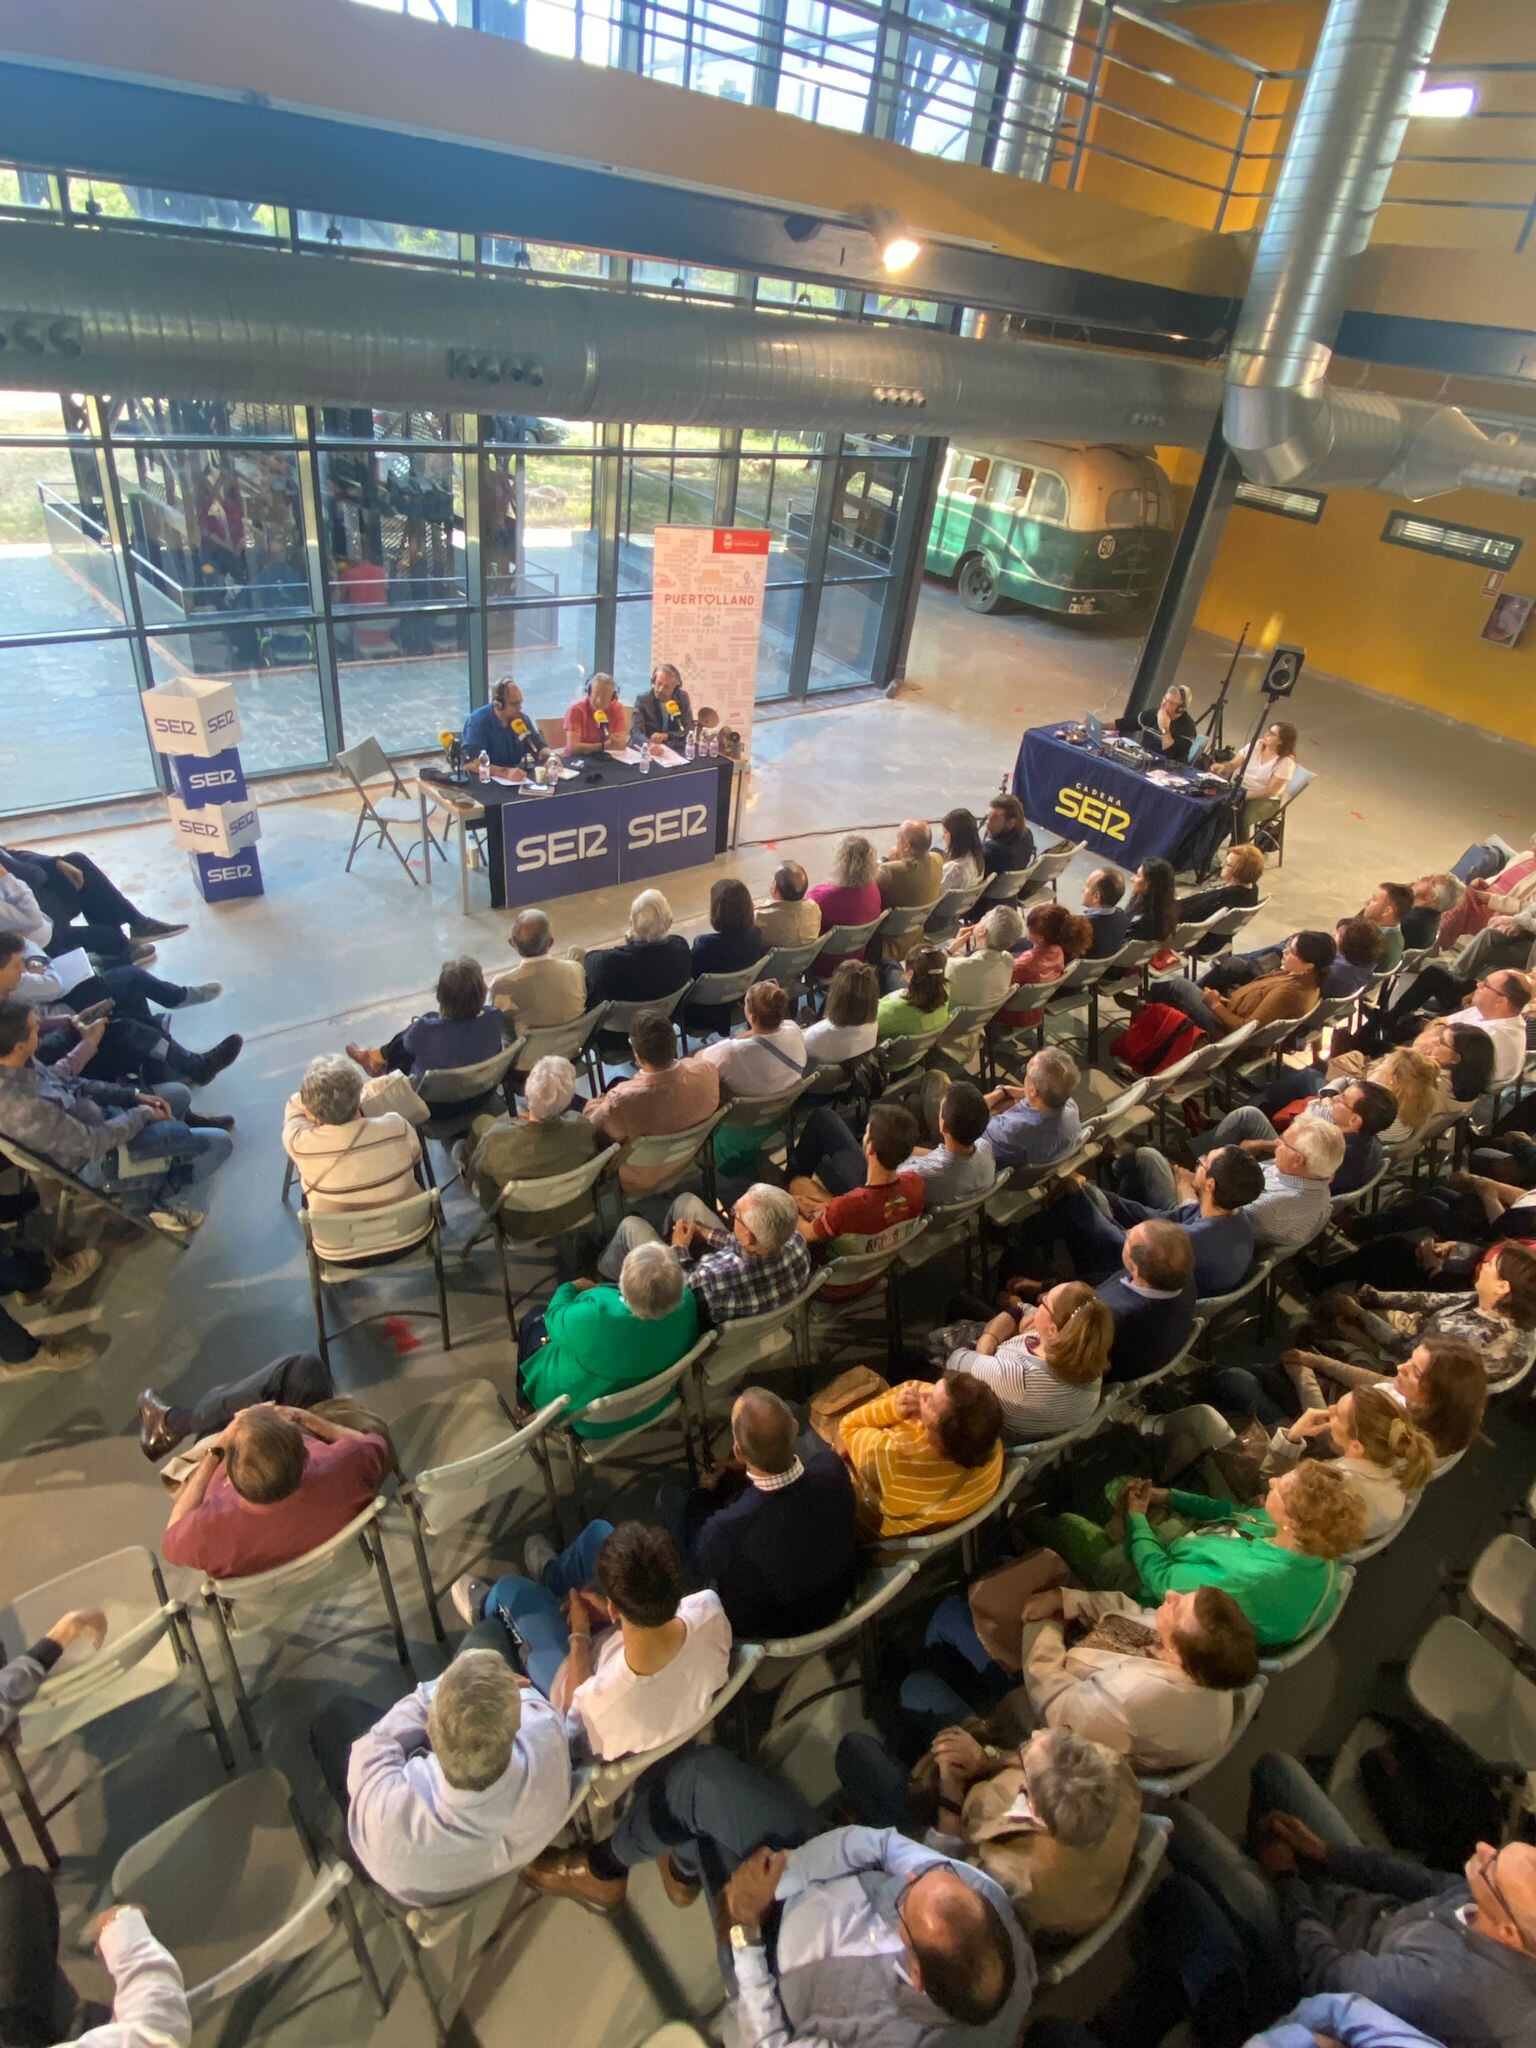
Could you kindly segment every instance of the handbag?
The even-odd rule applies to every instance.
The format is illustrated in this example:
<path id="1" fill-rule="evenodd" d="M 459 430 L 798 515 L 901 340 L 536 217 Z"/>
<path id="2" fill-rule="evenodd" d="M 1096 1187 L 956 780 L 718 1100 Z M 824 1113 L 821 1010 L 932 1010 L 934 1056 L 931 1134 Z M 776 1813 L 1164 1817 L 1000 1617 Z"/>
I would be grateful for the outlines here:
<path id="1" fill-rule="evenodd" d="M 888 1382 L 871 1368 L 860 1366 L 846 1370 L 811 1398 L 808 1410 L 809 1425 L 821 1439 L 834 1448 L 839 1444 L 842 1418 L 890 1389 Z"/>
<path id="2" fill-rule="evenodd" d="M 1123 1060 L 1138 1076 L 1150 1076 L 1184 1058 L 1207 1039 L 1207 1032 L 1173 1005 L 1151 1003 L 1142 1009 L 1127 1028 L 1110 1042 L 1109 1052 Z"/>
<path id="3" fill-rule="evenodd" d="M 978 1638 L 990 1657 L 1005 1670 L 1013 1674 L 1022 1671 L 1021 1641 L 1024 1609 L 1032 1595 L 1070 1582 L 1072 1575 L 1064 1560 L 1055 1551 L 1045 1548 L 974 1581 L 968 1595 L 971 1616 Z"/>

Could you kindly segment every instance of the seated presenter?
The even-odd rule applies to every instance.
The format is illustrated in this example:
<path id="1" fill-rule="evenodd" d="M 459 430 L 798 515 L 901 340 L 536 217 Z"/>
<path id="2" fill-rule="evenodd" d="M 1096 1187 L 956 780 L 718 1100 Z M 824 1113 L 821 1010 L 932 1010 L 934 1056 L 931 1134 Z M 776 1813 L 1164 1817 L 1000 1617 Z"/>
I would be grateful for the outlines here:
<path id="1" fill-rule="evenodd" d="M 492 768 L 515 772 L 516 779 L 524 779 L 527 770 L 542 761 L 549 754 L 534 720 L 525 714 L 521 689 L 511 677 L 503 677 L 492 686 L 489 702 L 472 712 L 463 729 L 462 744 L 466 762 L 474 763 L 484 751 Z"/>
<path id="2" fill-rule="evenodd" d="M 567 710 L 564 721 L 567 752 L 573 756 L 599 754 L 608 748 L 625 746 L 628 738 L 628 716 L 619 700 L 613 675 L 598 671 L 589 678 L 582 695 Z"/>
<path id="3" fill-rule="evenodd" d="M 690 700 L 677 667 L 669 663 L 662 663 L 653 668 L 649 690 L 639 694 L 634 708 L 634 720 L 637 739 L 661 738 L 680 751 L 695 721 Z"/>

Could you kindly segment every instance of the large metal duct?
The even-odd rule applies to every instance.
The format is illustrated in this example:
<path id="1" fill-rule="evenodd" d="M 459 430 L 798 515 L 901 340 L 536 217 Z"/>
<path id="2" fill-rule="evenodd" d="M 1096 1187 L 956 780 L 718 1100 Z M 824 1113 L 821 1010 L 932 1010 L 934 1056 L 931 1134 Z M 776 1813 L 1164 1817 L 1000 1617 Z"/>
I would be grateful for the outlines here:
<path id="1" fill-rule="evenodd" d="M 1527 445 L 1494 443 L 1456 408 L 1333 389 L 1325 382 L 1355 260 L 1369 241 L 1425 67 L 1432 55 L 1448 0 L 1331 0 L 1283 164 L 1265 221 L 1227 363 L 1224 434 L 1249 478 L 1269 484 L 1315 484 L 1380 488 L 1415 500 L 1466 484 L 1521 495 L 1536 495 L 1536 457 Z"/>
<path id="2" fill-rule="evenodd" d="M 1204 446 L 1221 399 L 1219 373 L 1195 365 L 1038 341 L 973 342 L 915 326 L 881 327 L 698 307 L 594 290 L 444 276 L 371 262 L 297 256 L 182 240 L 19 224 L 0 228 L 0 387 L 535 413 L 573 419 L 948 435 L 1026 431 L 1037 437 Z"/>
<path id="3" fill-rule="evenodd" d="M 998 171 L 1039 182 L 1049 179 L 1070 73 L 1073 41 L 1079 26 L 1084 0 L 1028 0 L 1021 20 L 1002 127 L 1002 139 L 993 165 Z M 1088 119 L 1085 100 L 1083 118 Z"/>

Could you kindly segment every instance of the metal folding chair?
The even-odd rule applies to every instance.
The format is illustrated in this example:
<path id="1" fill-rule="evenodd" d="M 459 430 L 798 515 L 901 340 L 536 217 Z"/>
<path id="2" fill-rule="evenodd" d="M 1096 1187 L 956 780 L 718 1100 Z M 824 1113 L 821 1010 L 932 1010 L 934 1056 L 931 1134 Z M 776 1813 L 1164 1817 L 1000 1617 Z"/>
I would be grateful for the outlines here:
<path id="1" fill-rule="evenodd" d="M 408 854 L 401 851 L 390 829 L 391 825 L 414 824 L 424 831 L 432 846 L 446 859 L 446 852 L 432 832 L 419 800 L 410 797 L 402 780 L 376 738 L 369 737 L 338 753 L 333 764 L 348 777 L 360 801 L 360 812 L 344 870 L 350 873 L 357 850 L 375 841 L 390 848 L 415 887 L 421 883 L 411 870 Z M 387 777 L 391 793 L 379 799 L 371 796 L 366 784 Z"/>
<path id="2" fill-rule="evenodd" d="M 299 1214 L 305 1237 L 318 1351 L 328 1365 L 330 1339 L 383 1316 L 430 1316 L 431 1310 L 404 1308 L 374 1311 L 339 1329 L 327 1329 L 324 1289 L 428 1264 L 435 1275 L 438 1299 L 437 1314 L 444 1351 L 451 1349 L 446 1283 L 442 1258 L 442 1209 L 436 1189 L 427 1189 L 379 1209 L 352 1211 L 319 1211 L 306 1207 Z"/>

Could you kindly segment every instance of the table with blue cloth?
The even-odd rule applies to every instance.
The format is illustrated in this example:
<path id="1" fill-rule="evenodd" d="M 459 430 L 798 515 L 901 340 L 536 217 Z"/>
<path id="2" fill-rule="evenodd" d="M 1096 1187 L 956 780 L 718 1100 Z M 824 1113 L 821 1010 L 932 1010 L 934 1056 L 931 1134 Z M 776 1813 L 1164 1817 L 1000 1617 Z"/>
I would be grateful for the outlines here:
<path id="1" fill-rule="evenodd" d="M 1152 764 L 1178 780 L 1179 787 L 1154 781 L 1130 766 L 1058 737 L 1059 727 L 1031 728 L 1023 735 L 1012 784 L 1030 822 L 1079 841 L 1122 868 L 1133 869 L 1152 856 L 1167 859 L 1177 871 L 1204 872 L 1233 825 L 1233 799 L 1229 793 L 1202 795 L 1196 779 L 1198 771 L 1164 760 Z"/>

